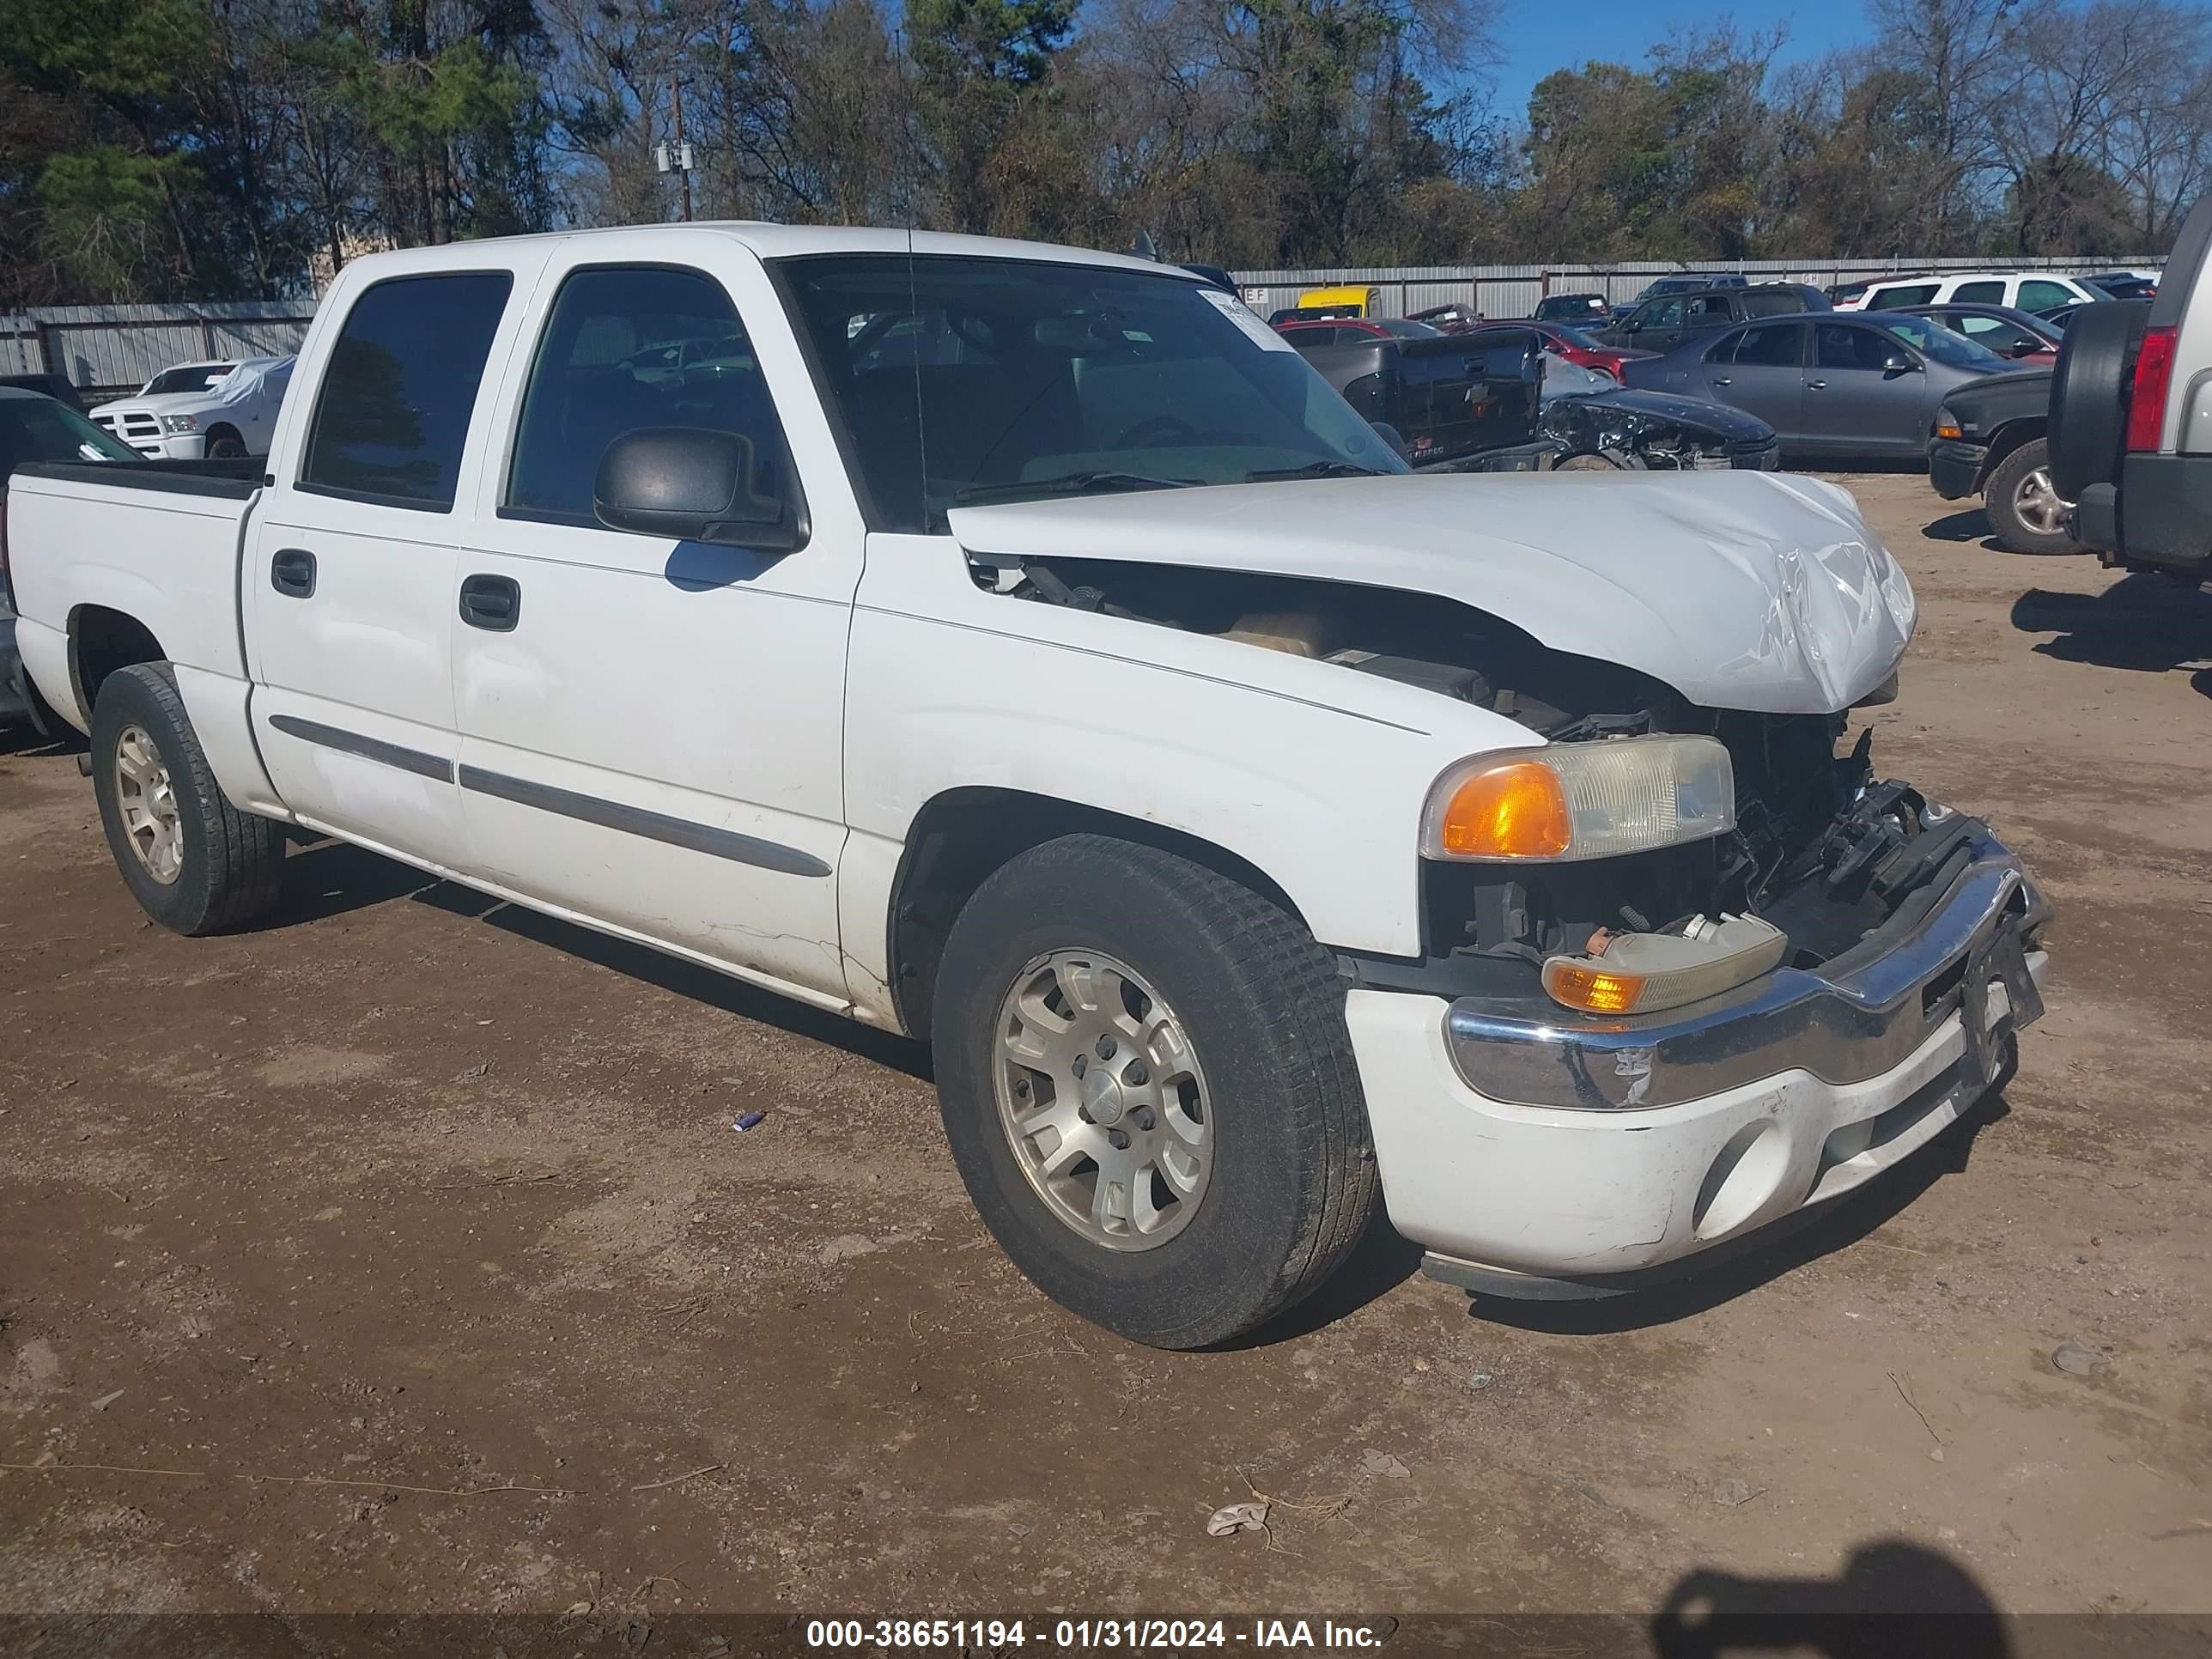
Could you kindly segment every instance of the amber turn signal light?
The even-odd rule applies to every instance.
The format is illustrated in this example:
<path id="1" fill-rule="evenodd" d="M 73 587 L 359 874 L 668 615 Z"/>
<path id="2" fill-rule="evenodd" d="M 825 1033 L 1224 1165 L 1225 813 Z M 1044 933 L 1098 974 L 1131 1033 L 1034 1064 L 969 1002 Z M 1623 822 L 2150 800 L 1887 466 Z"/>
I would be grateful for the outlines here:
<path id="1" fill-rule="evenodd" d="M 1572 842 L 1573 821 L 1560 779 L 1550 767 L 1535 761 L 1505 761 L 1468 775 L 1450 793 L 1434 822 L 1442 850 L 1449 856 L 1475 858 L 1556 858 L 1568 850 Z"/>

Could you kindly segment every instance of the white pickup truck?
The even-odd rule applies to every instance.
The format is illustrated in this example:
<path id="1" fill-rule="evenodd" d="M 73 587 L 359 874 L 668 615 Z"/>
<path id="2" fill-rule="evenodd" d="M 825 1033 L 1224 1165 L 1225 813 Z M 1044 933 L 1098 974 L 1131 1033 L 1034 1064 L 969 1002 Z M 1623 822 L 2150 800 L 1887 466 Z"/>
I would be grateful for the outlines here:
<path id="1" fill-rule="evenodd" d="M 290 356 L 208 362 L 175 366 L 154 376 L 137 393 L 97 405 L 88 412 L 95 423 L 146 457 L 159 459 L 235 459 L 267 453 L 296 359 Z"/>
<path id="2" fill-rule="evenodd" d="M 349 265 L 318 313 L 264 474 L 43 465 L 16 475 L 7 518 L 22 656 L 46 696 L 88 732 L 97 799 L 122 875 L 155 919 L 189 934 L 241 924 L 276 897 L 288 824 L 353 841 L 465 883 L 933 1044 L 945 1129 L 976 1206 L 1008 1254 L 1052 1297 L 1140 1342 L 1206 1346 L 1249 1333 L 1325 1280 L 1382 1208 L 1440 1276 L 1494 1295 L 1582 1296 L 1637 1287 L 1715 1247 L 1744 1246 L 1912 1153 L 2003 1076 L 2039 1002 L 2046 903 L 1987 826 L 1875 775 L 1845 711 L 1888 695 L 1916 618 L 1908 582 L 1840 488 L 1782 474 L 1420 476 L 1235 298 L 1170 267 L 1064 248 L 902 233 L 733 224 L 614 230 L 378 254 Z M 658 344 L 722 343 L 671 374 Z"/>

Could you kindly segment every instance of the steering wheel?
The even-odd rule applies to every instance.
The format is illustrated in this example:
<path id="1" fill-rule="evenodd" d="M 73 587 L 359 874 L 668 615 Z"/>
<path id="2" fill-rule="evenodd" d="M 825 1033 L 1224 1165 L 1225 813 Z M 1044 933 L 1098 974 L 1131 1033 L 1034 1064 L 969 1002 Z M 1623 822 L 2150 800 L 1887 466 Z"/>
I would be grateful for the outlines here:
<path id="1" fill-rule="evenodd" d="M 1124 430 L 1114 441 L 1112 448 L 1164 447 L 1166 443 L 1176 441 L 1195 444 L 1201 441 L 1198 430 L 1184 419 L 1170 416 L 1154 416 L 1141 420 Z"/>

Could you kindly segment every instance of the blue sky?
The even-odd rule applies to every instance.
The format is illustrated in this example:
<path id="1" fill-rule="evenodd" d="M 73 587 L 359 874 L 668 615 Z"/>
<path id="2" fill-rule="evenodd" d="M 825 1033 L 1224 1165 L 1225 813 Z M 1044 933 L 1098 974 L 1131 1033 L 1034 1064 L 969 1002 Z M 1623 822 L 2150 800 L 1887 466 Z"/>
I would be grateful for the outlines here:
<path id="1" fill-rule="evenodd" d="M 1494 73 L 1494 106 L 1498 115 L 1516 122 L 1524 117 L 1528 93 L 1538 81 L 1559 68 L 1578 68 L 1591 59 L 1621 62 L 1643 68 L 1647 48 L 1689 27 L 1702 32 L 1728 16 L 1746 34 L 1786 24 L 1790 37 L 1776 60 L 1778 64 L 1817 58 L 1835 47 L 1856 44 L 1868 38 L 1871 27 L 1858 0 L 1838 0 L 1803 7 L 1768 3 L 1706 8 L 1671 3 L 1667 0 L 1573 0 L 1554 6 L 1505 0 L 1493 32 L 1503 58 Z"/>

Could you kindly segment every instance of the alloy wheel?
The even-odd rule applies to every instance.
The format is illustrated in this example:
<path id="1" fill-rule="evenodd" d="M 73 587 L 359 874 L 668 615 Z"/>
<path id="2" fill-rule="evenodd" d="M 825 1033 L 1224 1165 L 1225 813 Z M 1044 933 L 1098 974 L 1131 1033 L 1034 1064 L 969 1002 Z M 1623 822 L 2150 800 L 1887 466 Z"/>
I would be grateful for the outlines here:
<path id="1" fill-rule="evenodd" d="M 1000 1121 L 1026 1182 L 1057 1219 L 1093 1244 L 1119 1252 L 1155 1249 L 1176 1237 L 1194 1215 L 1208 1184 L 1213 1151 L 1211 1103 L 1196 1052 L 1176 1013 L 1133 969 L 1102 951 L 1063 949 L 1031 959 L 1002 999 L 996 1026 L 994 1079 Z"/>

